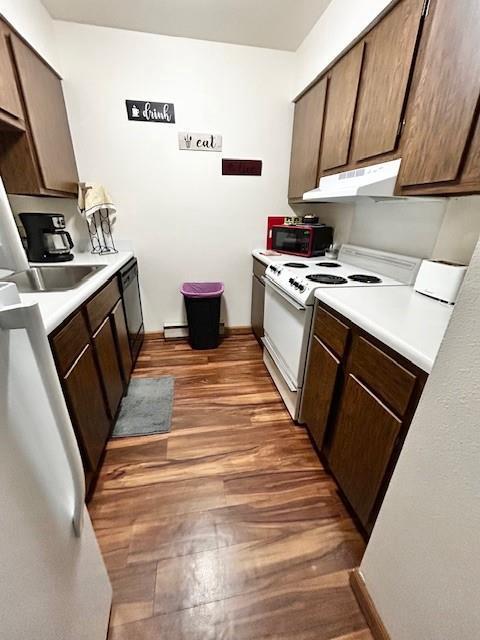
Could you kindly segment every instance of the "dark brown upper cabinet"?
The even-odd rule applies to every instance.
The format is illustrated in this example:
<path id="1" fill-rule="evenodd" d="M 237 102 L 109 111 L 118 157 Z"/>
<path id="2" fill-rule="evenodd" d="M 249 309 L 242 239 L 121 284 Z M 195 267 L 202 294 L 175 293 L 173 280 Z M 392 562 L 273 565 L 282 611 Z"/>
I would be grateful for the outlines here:
<path id="1" fill-rule="evenodd" d="M 423 3 L 419 0 L 402 0 L 365 36 L 365 54 L 356 114 L 352 150 L 352 161 L 356 163 L 393 152 L 398 145 L 406 101 L 422 19 Z"/>
<path id="2" fill-rule="evenodd" d="M 289 187 L 288 195 L 290 200 L 301 198 L 305 192 L 314 189 L 317 185 L 320 148 L 322 133 L 327 83 L 327 79 L 323 79 L 315 85 L 305 94 L 301 97 L 295 105 Z"/>
<path id="3" fill-rule="evenodd" d="M 19 37 L 12 31 L 5 35 L 5 31 L 8 27 L 2 23 L 2 33 L 10 40 L 6 53 L 11 56 L 20 92 L 20 102 L 26 130 L 22 133 L 2 131 L 0 138 L 0 170 L 7 192 L 14 194 L 33 195 L 72 196 L 77 193 L 78 176 L 63 93 L 61 79 L 44 60 Z"/>
<path id="4" fill-rule="evenodd" d="M 397 188 L 398 193 L 408 195 L 427 193 L 452 194 L 480 192 L 479 172 L 480 136 L 477 125 L 480 103 L 480 3 L 476 0 L 463 0 L 456 2 L 432 0 L 422 39 L 413 89 L 413 95 L 406 114 L 406 124 L 403 140 L 403 158 Z"/>
<path id="5" fill-rule="evenodd" d="M 23 119 L 23 113 L 18 88 L 16 82 L 15 73 L 8 40 L 9 36 L 8 30 L 0 22 L 0 128 L 12 129 L 21 131 L 26 129 Z"/>
<path id="6" fill-rule="evenodd" d="M 327 171 L 345 166 L 349 160 L 352 133 L 365 46 L 363 41 L 358 44 L 336 63 L 328 75 L 328 90 L 320 164 L 322 173 Z"/>

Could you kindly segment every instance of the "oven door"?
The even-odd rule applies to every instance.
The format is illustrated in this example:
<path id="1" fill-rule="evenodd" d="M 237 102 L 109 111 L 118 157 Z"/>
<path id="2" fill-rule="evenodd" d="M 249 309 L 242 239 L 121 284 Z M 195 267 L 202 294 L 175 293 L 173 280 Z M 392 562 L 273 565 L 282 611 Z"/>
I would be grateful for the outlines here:
<path id="1" fill-rule="evenodd" d="M 281 374 L 290 391 L 295 392 L 301 389 L 303 382 L 308 344 L 312 315 L 312 307 L 306 307 L 296 302 L 271 281 L 266 278 L 264 322 L 264 345 L 274 363 Z"/>

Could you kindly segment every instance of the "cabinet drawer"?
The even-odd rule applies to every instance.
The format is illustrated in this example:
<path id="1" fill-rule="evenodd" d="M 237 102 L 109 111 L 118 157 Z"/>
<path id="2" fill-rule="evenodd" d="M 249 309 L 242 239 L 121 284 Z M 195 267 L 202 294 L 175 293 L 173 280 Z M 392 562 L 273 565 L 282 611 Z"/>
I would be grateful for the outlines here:
<path id="1" fill-rule="evenodd" d="M 116 277 L 108 284 L 86 305 L 86 309 L 91 331 L 95 332 L 100 325 L 111 311 L 120 298 L 120 293 L 117 279 Z"/>
<path id="2" fill-rule="evenodd" d="M 322 308 L 317 306 L 314 324 L 314 334 L 324 342 L 329 347 L 333 350 L 335 354 L 341 358 L 344 355 L 350 330 L 346 325 Z"/>
<path id="3" fill-rule="evenodd" d="M 80 310 L 52 339 L 52 344 L 60 374 L 63 375 L 69 370 L 75 360 L 89 342 L 89 338 L 88 331 L 85 320 Z"/>
<path id="4" fill-rule="evenodd" d="M 265 265 L 257 259 L 255 257 L 253 260 L 253 271 L 254 275 L 261 279 L 264 275 L 266 271 L 266 265 Z"/>
<path id="5" fill-rule="evenodd" d="M 351 373 L 356 376 L 375 392 L 401 417 L 405 414 L 416 383 L 417 377 L 396 361 L 362 337 L 356 336 L 353 344 L 351 358 Z"/>

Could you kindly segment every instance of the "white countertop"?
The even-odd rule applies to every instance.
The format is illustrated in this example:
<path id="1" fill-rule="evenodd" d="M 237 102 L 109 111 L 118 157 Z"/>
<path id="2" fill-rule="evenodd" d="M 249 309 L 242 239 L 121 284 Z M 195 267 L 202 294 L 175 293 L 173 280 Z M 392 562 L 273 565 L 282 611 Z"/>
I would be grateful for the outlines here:
<path id="1" fill-rule="evenodd" d="M 280 254 L 273 256 L 267 256 L 262 253 L 266 251 L 265 249 L 254 249 L 252 252 L 252 256 L 256 258 L 260 261 L 267 266 L 274 263 L 283 262 L 295 262 L 296 260 L 300 260 L 303 262 L 310 262 L 314 263 L 319 261 L 322 257 L 304 258 L 305 257 L 299 258 L 297 256 L 285 254 Z"/>
<path id="2" fill-rule="evenodd" d="M 414 291 L 412 287 L 404 286 L 393 287 L 323 288 L 316 289 L 315 297 L 322 301 L 388 346 L 428 373 L 432 370 L 438 352 L 453 311 L 453 306 L 436 301 Z"/>
<path id="3" fill-rule="evenodd" d="M 115 254 L 100 256 L 87 253 L 77 253 L 72 261 L 63 263 L 43 263 L 37 266 L 53 265 L 61 266 L 76 265 L 108 265 L 95 274 L 79 287 L 70 290 L 58 292 L 45 292 L 20 294 L 21 300 L 26 303 L 38 302 L 40 310 L 45 326 L 47 334 L 51 333 L 58 326 L 78 307 L 106 282 L 126 263 L 134 256 L 132 251 L 123 251 Z"/>

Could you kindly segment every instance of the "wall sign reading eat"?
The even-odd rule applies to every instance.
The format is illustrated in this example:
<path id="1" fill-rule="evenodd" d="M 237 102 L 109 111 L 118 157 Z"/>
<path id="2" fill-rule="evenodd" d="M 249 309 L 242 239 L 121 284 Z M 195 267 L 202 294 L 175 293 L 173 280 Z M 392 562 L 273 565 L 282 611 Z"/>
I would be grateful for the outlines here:
<path id="1" fill-rule="evenodd" d="M 179 150 L 201 151 L 222 152 L 222 136 L 220 135 L 186 132 L 179 132 L 178 134 Z"/>
<path id="2" fill-rule="evenodd" d="M 144 122 L 175 123 L 175 112 L 173 103 L 156 102 L 133 100 L 126 100 L 126 104 L 128 119 Z"/>

